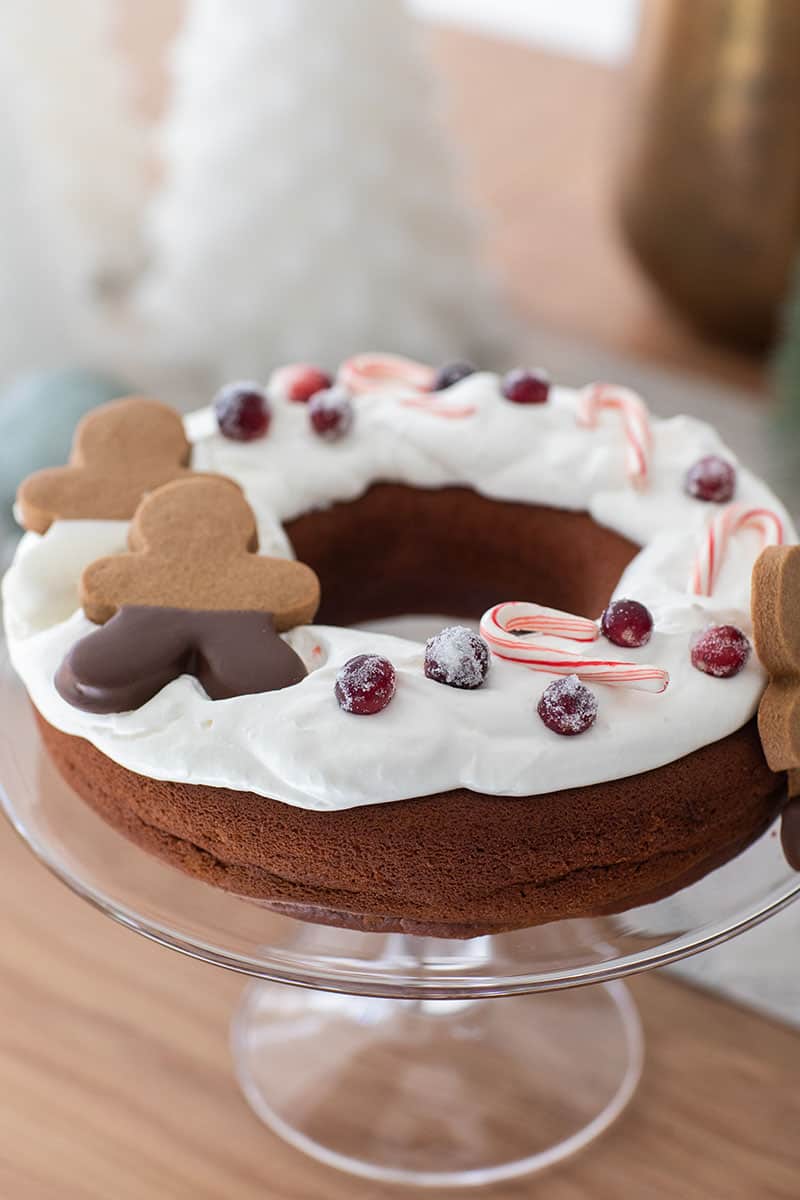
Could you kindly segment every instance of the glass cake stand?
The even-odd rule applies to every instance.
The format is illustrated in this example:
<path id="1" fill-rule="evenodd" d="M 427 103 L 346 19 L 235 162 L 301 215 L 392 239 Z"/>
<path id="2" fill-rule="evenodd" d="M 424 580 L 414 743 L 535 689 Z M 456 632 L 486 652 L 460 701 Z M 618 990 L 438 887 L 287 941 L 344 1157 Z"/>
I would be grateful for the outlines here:
<path id="1" fill-rule="evenodd" d="M 564 922 L 524 931 L 463 941 L 361 933 L 303 923 L 196 881 L 134 846 L 104 823 L 62 783 L 43 751 L 26 696 L 7 668 L 0 670 L 0 704 L 4 715 L 0 746 L 1 800 L 9 820 L 39 858 L 74 891 L 126 927 L 179 952 L 252 977 L 232 1022 L 232 1050 L 236 1072 L 246 1098 L 260 1118 L 286 1141 L 327 1164 L 375 1180 L 424 1186 L 482 1185 L 550 1166 L 586 1146 L 618 1117 L 634 1093 L 643 1065 L 643 1043 L 637 1011 L 620 977 L 674 962 L 734 936 L 782 909 L 800 893 L 800 877 L 786 867 L 775 828 L 733 862 L 673 898 L 613 917 Z"/>

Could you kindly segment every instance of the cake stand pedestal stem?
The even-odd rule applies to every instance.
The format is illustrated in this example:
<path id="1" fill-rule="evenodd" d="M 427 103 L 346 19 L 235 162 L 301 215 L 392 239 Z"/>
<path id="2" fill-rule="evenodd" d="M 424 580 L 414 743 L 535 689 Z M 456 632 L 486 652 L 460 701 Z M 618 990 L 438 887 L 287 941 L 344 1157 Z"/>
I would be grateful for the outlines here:
<path id="1" fill-rule="evenodd" d="M 546 1168 L 583 1148 L 610 1125 L 632 1097 L 642 1069 L 643 1047 L 638 1015 L 627 989 L 620 983 L 494 999 L 392 999 L 338 994 L 257 982 L 248 986 L 232 1024 L 232 1050 L 239 1082 L 254 1112 L 276 1133 L 302 1151 L 331 1166 L 374 1180 L 423 1186 L 459 1187 L 486 1184 Z M 421 938 L 417 958 L 423 963 L 424 947 Z"/>

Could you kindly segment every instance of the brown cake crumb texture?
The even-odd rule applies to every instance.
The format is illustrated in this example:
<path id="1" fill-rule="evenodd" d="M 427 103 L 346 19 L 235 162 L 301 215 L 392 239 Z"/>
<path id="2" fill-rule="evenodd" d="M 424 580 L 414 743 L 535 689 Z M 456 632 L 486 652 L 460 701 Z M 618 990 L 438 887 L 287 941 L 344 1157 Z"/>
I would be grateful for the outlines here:
<path id="1" fill-rule="evenodd" d="M 727 738 L 665 766 L 626 779 L 523 798 L 496 797 L 458 789 L 425 797 L 326 813 L 300 809 L 249 792 L 153 780 L 120 767 L 87 742 L 60 732 L 39 717 L 43 738 L 63 777 L 99 814 L 136 843 L 200 879 L 304 919 L 365 930 L 414 932 L 432 936 L 469 937 L 563 919 L 616 912 L 666 896 L 736 855 L 768 827 L 784 803 L 785 778 L 767 767 L 754 720 Z M 355 502 L 301 517 L 286 528 L 300 560 L 312 566 L 323 584 L 320 622 L 343 624 L 415 611 L 477 616 L 500 598 L 524 598 L 592 617 L 598 615 L 637 546 L 581 514 L 485 499 L 468 489 L 421 490 L 382 483 Z"/>

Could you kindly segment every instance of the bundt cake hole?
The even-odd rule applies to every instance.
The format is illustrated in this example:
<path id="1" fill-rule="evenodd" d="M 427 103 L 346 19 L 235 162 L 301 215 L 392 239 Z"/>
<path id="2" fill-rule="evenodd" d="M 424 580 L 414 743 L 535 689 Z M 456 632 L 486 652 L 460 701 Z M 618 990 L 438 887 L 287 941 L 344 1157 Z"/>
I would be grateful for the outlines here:
<path id="1" fill-rule="evenodd" d="M 316 623 L 346 626 L 411 614 L 439 613 L 476 621 L 489 606 L 506 599 L 528 600 L 588 617 L 598 617 L 608 601 L 622 573 L 639 549 L 635 544 L 592 520 L 588 514 L 487 498 L 466 487 L 423 489 L 389 483 L 375 485 L 358 499 L 303 515 L 285 526 L 298 558 L 315 569 L 321 581 L 322 600 Z"/>

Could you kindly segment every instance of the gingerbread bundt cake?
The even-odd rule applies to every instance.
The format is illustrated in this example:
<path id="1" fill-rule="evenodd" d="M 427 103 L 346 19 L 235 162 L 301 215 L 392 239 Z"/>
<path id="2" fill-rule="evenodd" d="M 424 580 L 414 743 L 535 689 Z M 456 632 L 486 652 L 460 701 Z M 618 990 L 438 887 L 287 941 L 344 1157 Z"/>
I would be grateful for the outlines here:
<path id="1" fill-rule="evenodd" d="M 633 392 L 606 384 L 566 390 L 535 373 L 437 372 L 389 355 L 362 356 L 343 364 L 335 384 L 308 368 L 283 368 L 266 385 L 234 384 L 185 422 L 160 402 L 133 397 L 96 410 L 78 427 L 70 465 L 34 475 L 19 489 L 18 516 L 28 530 L 3 584 L 10 655 L 35 707 L 45 744 L 64 778 L 96 811 L 138 844 L 213 884 L 307 919 L 368 930 L 399 930 L 460 937 L 621 910 L 665 896 L 731 858 L 769 827 L 784 803 L 791 757 L 785 729 L 762 744 L 755 716 L 768 681 L 757 622 L 754 651 L 750 588 L 754 563 L 773 562 L 763 584 L 762 625 L 781 629 L 773 577 L 797 539 L 788 515 L 768 487 L 737 462 L 711 427 L 688 417 L 657 421 Z M 426 643 L 375 631 L 373 623 L 406 614 L 449 614 Z M 781 700 L 770 708 L 771 728 L 781 725 Z"/>

